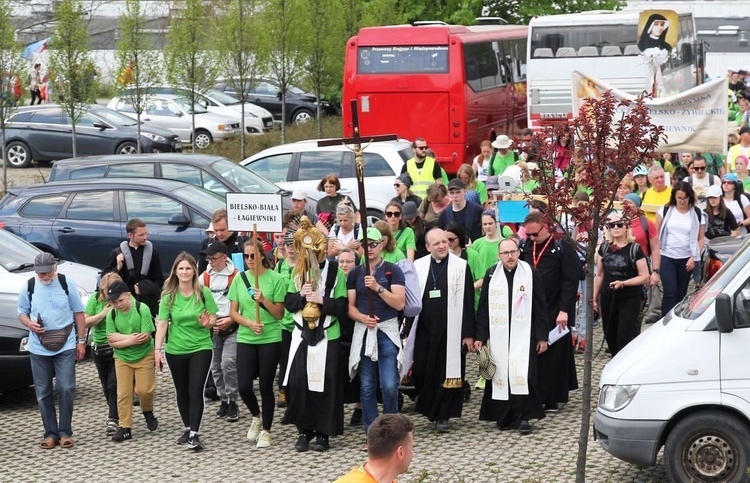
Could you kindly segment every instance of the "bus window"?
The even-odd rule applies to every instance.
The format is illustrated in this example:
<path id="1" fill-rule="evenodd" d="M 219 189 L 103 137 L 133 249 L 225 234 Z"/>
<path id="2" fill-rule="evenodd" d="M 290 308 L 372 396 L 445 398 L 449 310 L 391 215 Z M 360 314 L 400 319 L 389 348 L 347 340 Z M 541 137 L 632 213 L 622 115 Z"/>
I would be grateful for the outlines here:
<path id="1" fill-rule="evenodd" d="M 466 80 L 469 85 L 475 92 L 506 84 L 502 78 L 498 64 L 498 59 L 492 42 L 474 43 L 464 45 L 465 53 L 465 60 Z"/>
<path id="2" fill-rule="evenodd" d="M 448 52 L 448 46 L 434 46 L 394 46 L 362 47 L 358 48 L 358 66 L 357 73 L 362 74 L 418 73 L 449 73 Z"/>

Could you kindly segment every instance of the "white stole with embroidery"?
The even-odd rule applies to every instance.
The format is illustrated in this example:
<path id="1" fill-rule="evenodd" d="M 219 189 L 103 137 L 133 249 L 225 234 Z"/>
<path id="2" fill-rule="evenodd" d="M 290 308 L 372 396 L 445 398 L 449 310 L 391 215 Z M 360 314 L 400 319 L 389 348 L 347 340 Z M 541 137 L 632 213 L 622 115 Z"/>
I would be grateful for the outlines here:
<path id="1" fill-rule="evenodd" d="M 512 310 L 512 322 L 508 318 L 508 283 L 502 263 L 498 263 L 489 285 L 488 301 L 489 305 L 489 332 L 491 357 L 496 366 L 496 371 L 492 381 L 492 400 L 509 400 L 509 394 L 529 395 L 528 378 L 531 332 L 531 321 L 533 278 L 531 268 L 526 262 L 519 260 L 513 279 Z"/>
<path id="2" fill-rule="evenodd" d="M 448 263 L 447 269 L 447 294 L 441 294 L 441 299 L 447 296 L 447 336 L 446 359 L 446 380 L 442 385 L 447 388 L 462 387 L 461 370 L 461 337 L 463 318 L 463 305 L 467 262 L 454 254 L 449 254 L 442 263 Z M 433 281 L 430 271 L 432 256 L 428 255 L 413 262 L 420 282 L 420 294 L 425 294 L 425 288 L 432 289 Z M 416 329 L 422 315 L 416 317 L 412 325 L 405 349 L 405 374 L 412 365 Z M 431 323 L 426 320 L 422 323 Z"/>

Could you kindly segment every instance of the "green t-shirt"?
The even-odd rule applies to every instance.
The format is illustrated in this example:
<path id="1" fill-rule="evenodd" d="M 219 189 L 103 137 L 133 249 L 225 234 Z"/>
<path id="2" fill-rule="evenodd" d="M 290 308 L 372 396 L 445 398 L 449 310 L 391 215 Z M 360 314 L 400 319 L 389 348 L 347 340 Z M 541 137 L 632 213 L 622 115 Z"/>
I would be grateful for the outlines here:
<path id="1" fill-rule="evenodd" d="M 158 320 L 170 321 L 168 332 L 168 341 L 165 346 L 165 353 L 176 355 L 188 354 L 203 350 L 212 350 L 213 346 L 211 336 L 211 330 L 201 325 L 198 317 L 205 311 L 214 316 L 219 311 L 209 287 L 203 287 L 202 297 L 203 301 L 198 303 L 194 294 L 189 297 L 184 296 L 177 292 L 174 297 L 174 301 L 170 312 L 168 297 L 162 297 L 159 307 Z"/>
<path id="2" fill-rule="evenodd" d="M 491 158 L 492 162 L 488 172 L 489 176 L 495 175 L 496 176 L 502 176 L 505 169 L 509 166 L 514 165 L 517 158 L 516 154 L 513 150 L 509 150 L 507 154 L 503 156 L 499 152 L 493 154 Z"/>
<path id="3" fill-rule="evenodd" d="M 533 179 L 530 179 L 525 182 L 524 182 L 522 186 L 522 190 L 526 193 L 533 193 L 535 189 L 539 188 L 539 184 L 537 180 Z"/>
<path id="4" fill-rule="evenodd" d="M 478 193 L 480 200 L 481 203 L 484 207 L 484 204 L 488 201 L 489 197 L 486 186 L 482 181 L 476 181 L 476 184 L 474 190 Z"/>
<path id="5" fill-rule="evenodd" d="M 406 227 L 394 233 L 394 238 L 397 244 L 397 249 L 399 250 L 404 254 L 406 254 L 409 248 L 410 248 L 416 251 L 416 244 L 414 232 L 411 227 Z"/>
<path id="6" fill-rule="evenodd" d="M 347 278 L 343 271 L 339 267 L 336 282 L 333 293 L 333 298 L 347 298 L 348 295 L 346 286 L 347 282 Z M 331 323 L 326 333 L 327 340 L 337 340 L 340 336 L 340 327 L 337 317 L 333 317 Z M 298 293 L 293 280 L 290 280 L 288 286 L 288 293 Z"/>
<path id="7" fill-rule="evenodd" d="M 275 318 L 272 314 L 261 305 L 260 310 L 260 322 L 264 325 L 261 334 L 256 334 L 248 327 L 240 325 L 237 334 L 237 342 L 248 344 L 263 344 L 279 342 L 282 340 L 281 334 L 282 324 L 280 320 Z M 238 303 L 240 313 L 245 317 L 254 320 L 256 309 L 256 302 L 248 292 L 248 287 L 239 273 L 234 279 L 228 295 L 229 300 Z M 259 287 L 265 298 L 275 303 L 283 302 L 287 289 L 284 277 L 275 271 L 269 270 L 259 276 Z M 254 275 L 247 270 L 245 273 L 250 284 L 254 284 Z"/>
<path id="8" fill-rule="evenodd" d="M 93 344 L 95 345 L 108 344 L 106 322 L 104 318 L 97 325 L 93 326 L 92 335 Z M 97 315 L 102 311 L 107 302 L 98 300 L 98 294 L 94 293 L 88 300 L 84 313 L 86 315 Z"/>
<path id="9" fill-rule="evenodd" d="M 293 286 L 293 267 L 290 267 L 286 259 L 281 259 L 276 266 L 275 271 L 281 275 L 284 279 L 285 286 L 288 286 L 291 282 Z M 281 321 L 282 329 L 288 332 L 292 332 L 294 328 L 294 321 L 291 313 L 285 309 L 284 313 L 284 317 Z"/>
<path id="10" fill-rule="evenodd" d="M 112 309 L 107 315 L 106 320 L 106 330 L 107 334 L 117 333 L 127 335 L 146 332 L 149 333 L 154 332 L 155 328 L 149 307 L 145 304 L 136 302 L 135 298 L 131 296 L 131 308 L 128 313 L 124 313 L 116 309 Z M 147 342 L 122 348 L 114 348 L 114 356 L 126 363 L 134 363 L 141 360 L 154 350 L 154 340 L 151 337 Z"/>
<path id="11" fill-rule="evenodd" d="M 483 237 L 474 241 L 467 252 L 474 252 L 477 257 L 475 264 L 475 267 L 479 272 L 475 279 L 483 277 L 485 273 L 490 267 L 498 262 L 498 247 L 502 237 L 497 241 L 488 241 Z"/>
<path id="12" fill-rule="evenodd" d="M 406 257 L 400 249 L 397 248 L 392 252 L 381 251 L 381 255 L 384 260 L 396 264 L 398 261 L 406 259 Z"/>
<path id="13" fill-rule="evenodd" d="M 743 189 L 745 193 L 749 193 L 750 191 L 750 176 L 746 176 L 742 181 L 743 187 Z"/>

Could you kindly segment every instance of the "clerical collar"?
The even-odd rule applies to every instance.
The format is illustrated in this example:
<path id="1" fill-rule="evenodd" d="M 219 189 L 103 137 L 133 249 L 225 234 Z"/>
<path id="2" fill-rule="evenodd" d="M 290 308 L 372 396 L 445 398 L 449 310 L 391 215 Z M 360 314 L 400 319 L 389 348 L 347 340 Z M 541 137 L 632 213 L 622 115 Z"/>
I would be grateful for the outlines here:
<path id="1" fill-rule="evenodd" d="M 432 256 L 432 261 L 437 264 L 443 263 L 441 262 L 444 260 L 445 260 L 445 258 L 443 259 L 437 259 L 433 257 Z"/>

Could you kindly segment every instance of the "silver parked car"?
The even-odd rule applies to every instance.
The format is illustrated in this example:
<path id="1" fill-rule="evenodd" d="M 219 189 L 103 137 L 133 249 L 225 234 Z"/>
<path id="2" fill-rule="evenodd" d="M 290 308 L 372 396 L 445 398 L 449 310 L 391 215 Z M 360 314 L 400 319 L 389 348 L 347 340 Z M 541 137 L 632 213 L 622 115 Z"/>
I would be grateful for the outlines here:
<path id="1" fill-rule="evenodd" d="M 189 100 L 182 96 L 161 95 L 149 97 L 146 102 L 144 111 L 141 116 L 141 121 L 148 125 L 153 125 L 171 130 L 180 136 L 181 140 L 186 143 L 192 143 L 191 135 L 192 127 L 191 115 L 192 111 Z M 239 133 L 240 125 L 237 116 L 231 117 L 211 113 L 200 104 L 196 104 L 194 109 L 195 115 L 195 146 L 200 149 L 206 148 L 213 142 Z M 137 118 L 130 97 L 115 97 L 109 102 L 108 107 L 118 111 L 134 119 Z"/>

